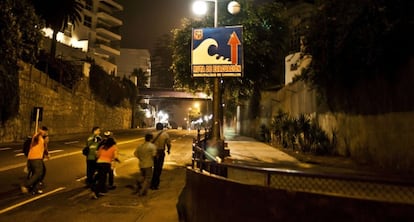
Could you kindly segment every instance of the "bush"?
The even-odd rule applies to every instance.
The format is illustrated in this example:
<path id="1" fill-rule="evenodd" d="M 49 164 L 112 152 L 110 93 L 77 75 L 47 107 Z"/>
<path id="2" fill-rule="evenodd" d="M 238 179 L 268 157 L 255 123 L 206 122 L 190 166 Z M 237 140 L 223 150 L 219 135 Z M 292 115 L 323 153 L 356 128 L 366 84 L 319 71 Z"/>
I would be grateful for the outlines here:
<path id="1" fill-rule="evenodd" d="M 135 85 L 129 79 L 117 77 L 113 75 L 110 75 L 103 70 L 103 68 L 95 64 L 91 64 L 90 74 L 89 85 L 92 92 L 97 98 L 97 99 L 110 106 L 120 106 L 124 100 L 128 100 L 131 104 L 135 101 L 137 94 L 137 89 Z"/>
<path id="2" fill-rule="evenodd" d="M 285 148 L 291 148 L 294 150 L 298 147 L 303 152 L 308 152 L 313 153 L 319 155 L 327 155 L 332 154 L 335 147 L 335 134 L 333 137 L 332 142 L 329 138 L 327 133 L 315 122 L 309 117 L 303 114 L 296 118 L 289 116 L 289 114 L 285 113 L 280 109 L 278 113 L 274 118 L 273 116 L 271 127 L 272 132 L 275 136 L 277 142 Z"/>

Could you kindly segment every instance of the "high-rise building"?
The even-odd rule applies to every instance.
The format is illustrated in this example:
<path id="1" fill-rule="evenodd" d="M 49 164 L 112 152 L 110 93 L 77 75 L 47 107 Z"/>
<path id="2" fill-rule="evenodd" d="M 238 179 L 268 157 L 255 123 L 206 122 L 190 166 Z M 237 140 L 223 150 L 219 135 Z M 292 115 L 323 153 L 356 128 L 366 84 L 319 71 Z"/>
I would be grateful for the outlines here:
<path id="1" fill-rule="evenodd" d="M 82 17 L 80 22 L 74 26 L 73 24 L 68 24 L 68 27 L 63 32 L 59 32 L 57 38 L 58 42 L 63 43 L 57 47 L 56 56 L 73 61 L 84 59 L 87 57 L 92 58 L 97 64 L 101 66 L 109 73 L 117 73 L 117 61 L 120 55 L 120 40 L 121 42 L 120 28 L 123 24 L 122 20 L 115 17 L 115 13 L 123 10 L 123 6 L 114 0 L 80 0 L 83 6 L 83 8 L 81 13 Z M 46 30 L 46 36 L 51 37 L 51 30 Z M 48 50 L 47 45 L 51 43 L 47 41 L 45 43 L 45 49 Z M 73 48 L 79 49 L 74 51 Z"/>

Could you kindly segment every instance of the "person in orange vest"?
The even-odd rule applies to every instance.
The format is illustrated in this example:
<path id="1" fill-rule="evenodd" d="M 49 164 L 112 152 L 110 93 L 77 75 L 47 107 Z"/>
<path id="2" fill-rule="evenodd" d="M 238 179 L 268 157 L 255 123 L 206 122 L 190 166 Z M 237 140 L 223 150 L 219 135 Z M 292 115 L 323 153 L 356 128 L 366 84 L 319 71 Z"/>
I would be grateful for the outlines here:
<path id="1" fill-rule="evenodd" d="M 114 160 L 119 162 L 118 155 L 118 149 L 116 145 L 116 141 L 111 137 L 109 137 L 106 141 L 104 145 L 99 148 L 97 152 L 97 162 L 96 160 L 98 173 L 97 176 L 97 181 L 98 181 L 96 185 L 92 187 L 92 198 L 95 199 L 107 192 L 106 183 L 108 175 L 111 169 L 111 165 Z"/>
<path id="2" fill-rule="evenodd" d="M 33 193 L 43 193 L 43 191 L 39 188 L 39 184 L 43 181 L 46 171 L 44 163 L 44 158 L 48 159 L 49 157 L 47 148 L 48 138 L 48 131 L 47 127 L 43 126 L 32 138 L 28 155 L 27 167 L 31 175 L 27 177 L 23 184 L 20 186 L 22 193 L 27 193 L 30 191 Z"/>

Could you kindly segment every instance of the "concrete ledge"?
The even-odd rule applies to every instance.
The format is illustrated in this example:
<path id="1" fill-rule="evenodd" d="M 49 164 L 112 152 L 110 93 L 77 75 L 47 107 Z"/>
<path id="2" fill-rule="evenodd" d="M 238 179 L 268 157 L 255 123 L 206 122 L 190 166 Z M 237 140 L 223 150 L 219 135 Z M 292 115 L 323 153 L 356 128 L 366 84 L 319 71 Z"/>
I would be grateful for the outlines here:
<path id="1" fill-rule="evenodd" d="M 414 205 L 399 204 L 365 200 L 308 193 L 298 192 L 289 192 L 285 190 L 267 188 L 262 186 L 250 185 L 234 182 L 223 178 L 211 176 L 200 173 L 188 168 L 186 172 L 186 184 L 180 195 L 177 207 L 178 213 L 181 221 L 193 222 L 226 221 L 242 221 L 246 222 L 255 221 L 261 222 L 272 221 L 363 221 L 414 221 Z"/>

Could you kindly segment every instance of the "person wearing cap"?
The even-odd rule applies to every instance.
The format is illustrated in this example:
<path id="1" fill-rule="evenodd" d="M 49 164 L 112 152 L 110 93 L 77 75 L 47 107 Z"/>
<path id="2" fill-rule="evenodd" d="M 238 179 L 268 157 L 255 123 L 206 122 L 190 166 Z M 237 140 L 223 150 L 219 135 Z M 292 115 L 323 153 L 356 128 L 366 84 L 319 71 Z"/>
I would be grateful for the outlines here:
<path id="1" fill-rule="evenodd" d="M 87 187 L 89 187 L 93 186 L 96 182 L 94 177 L 97 170 L 96 166 L 97 154 L 97 150 L 99 145 L 102 140 L 100 127 L 96 126 L 94 127 L 93 127 L 91 131 L 92 133 L 88 138 L 86 142 L 86 147 L 88 147 L 88 152 L 84 155 L 86 155 L 86 183 Z"/>

